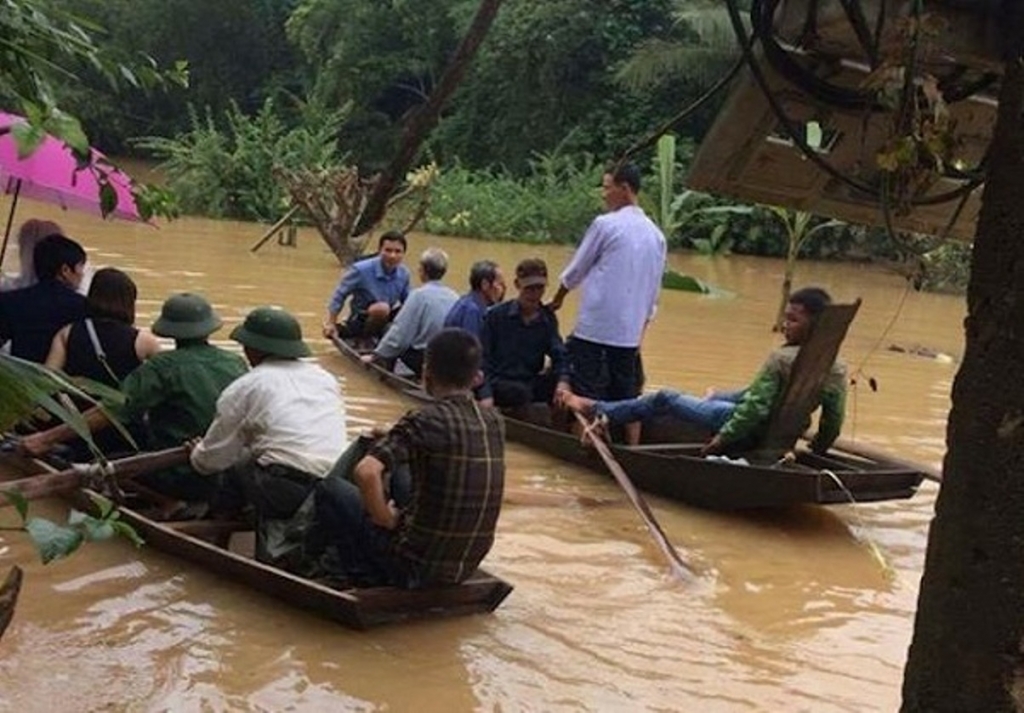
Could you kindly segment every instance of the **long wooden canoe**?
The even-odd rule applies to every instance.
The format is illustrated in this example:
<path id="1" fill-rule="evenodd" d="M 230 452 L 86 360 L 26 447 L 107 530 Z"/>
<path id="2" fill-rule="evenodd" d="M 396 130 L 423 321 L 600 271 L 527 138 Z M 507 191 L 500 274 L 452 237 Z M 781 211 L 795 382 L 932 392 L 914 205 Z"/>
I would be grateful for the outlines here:
<path id="1" fill-rule="evenodd" d="M 412 590 L 390 587 L 335 589 L 259 562 L 243 553 L 237 543 L 246 539 L 243 524 L 206 521 L 161 522 L 148 517 L 135 508 L 121 505 L 121 520 L 133 526 L 148 546 L 186 560 L 302 609 L 326 616 L 351 628 L 364 629 L 378 625 L 420 619 L 429 619 L 488 612 L 496 609 L 514 588 L 508 583 L 480 569 L 463 584 Z M 53 472 L 52 468 L 43 463 L 5 455 L 0 458 L 0 490 L 4 480 L 33 473 Z M 76 503 L 82 509 L 96 508 L 86 489 L 73 496 Z"/>
<path id="2" fill-rule="evenodd" d="M 638 489 L 706 509 L 729 510 L 784 507 L 799 504 L 839 504 L 904 499 L 913 496 L 924 478 L 923 473 L 904 464 L 881 459 L 871 459 L 833 449 L 826 455 L 816 455 L 807 450 L 797 450 L 795 462 L 753 462 L 747 465 L 704 458 L 699 455 L 701 442 L 679 429 L 677 438 L 671 434 L 680 426 L 661 423 L 652 431 L 661 442 L 632 447 L 614 444 L 612 451 Z M 594 449 L 583 447 L 575 435 L 542 422 L 550 417 L 545 408 L 537 423 L 505 415 L 506 432 L 509 439 L 607 476 L 604 464 Z M 336 338 L 335 345 L 343 356 L 368 369 L 385 383 L 406 396 L 423 401 L 431 398 L 419 385 L 378 365 L 362 362 L 358 349 Z"/>

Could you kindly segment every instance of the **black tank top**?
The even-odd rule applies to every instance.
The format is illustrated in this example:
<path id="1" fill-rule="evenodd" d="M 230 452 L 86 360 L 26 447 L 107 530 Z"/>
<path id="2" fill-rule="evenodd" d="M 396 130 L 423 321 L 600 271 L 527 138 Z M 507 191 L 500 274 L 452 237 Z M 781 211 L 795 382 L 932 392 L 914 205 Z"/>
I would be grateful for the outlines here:
<path id="1" fill-rule="evenodd" d="M 98 357 L 84 321 L 75 322 L 71 325 L 67 343 L 65 371 L 69 376 L 82 376 L 118 388 L 125 377 L 141 363 L 136 353 L 135 344 L 139 329 L 121 322 L 108 319 L 92 319 L 108 367 L 118 379 L 113 378 Z"/>

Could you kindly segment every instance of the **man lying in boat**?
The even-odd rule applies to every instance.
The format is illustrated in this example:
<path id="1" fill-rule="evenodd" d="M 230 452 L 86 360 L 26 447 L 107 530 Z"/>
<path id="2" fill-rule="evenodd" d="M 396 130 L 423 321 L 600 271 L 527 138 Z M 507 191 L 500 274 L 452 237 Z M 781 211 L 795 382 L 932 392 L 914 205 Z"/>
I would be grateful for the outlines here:
<path id="1" fill-rule="evenodd" d="M 171 296 L 163 303 L 160 315 L 151 328 L 155 335 L 175 339 L 175 350 L 159 352 L 144 362 L 127 376 L 121 386 L 126 401 L 116 416 L 132 431 L 141 430 L 147 434 L 147 440 L 139 445 L 146 449 L 158 450 L 177 446 L 204 433 L 213 419 L 218 398 L 227 385 L 247 372 L 247 366 L 238 356 L 209 344 L 207 339 L 223 325 L 207 300 L 200 295 L 184 293 Z M 167 518 L 183 515 L 190 508 L 184 503 L 206 503 L 213 494 L 215 483 L 185 466 L 137 476 L 136 482 L 180 502 L 163 514 Z M 21 440 L 21 449 L 33 456 L 44 456 L 58 444 L 74 439 L 75 433 L 68 425 L 62 425 L 27 437 Z M 108 428 L 111 424 L 102 410 L 94 408 L 85 413 L 86 422 L 92 432 Z"/>
<path id="2" fill-rule="evenodd" d="M 477 392 L 483 404 L 520 411 L 532 403 L 551 403 L 569 392 L 569 368 L 566 347 L 560 335 L 556 315 L 541 301 L 548 283 L 547 264 L 539 258 L 528 258 L 517 264 L 514 283 L 518 293 L 517 298 L 497 305 L 486 312 L 482 333 L 484 383 Z M 545 369 L 545 359 L 550 360 L 550 368 Z"/>
<path id="3" fill-rule="evenodd" d="M 337 380 L 315 363 L 299 359 L 310 355 L 297 320 L 284 310 L 262 306 L 249 313 L 242 324 L 235 328 L 230 337 L 242 345 L 252 369 L 224 390 L 217 402 L 215 418 L 202 439 L 192 445 L 190 462 L 198 472 L 209 475 L 225 473 L 223 485 L 215 507 L 224 514 L 253 508 L 257 524 L 257 555 L 262 552 L 260 536 L 263 521 L 289 519 L 346 448 L 347 440 L 344 405 Z"/>
<path id="4" fill-rule="evenodd" d="M 473 398 L 472 387 L 478 380 L 482 352 L 478 340 L 463 329 L 445 329 L 428 342 L 423 383 L 435 401 L 405 416 L 369 449 L 368 454 L 355 465 L 352 480 L 330 477 L 324 480 L 316 492 L 317 517 L 338 559 L 336 568 L 353 584 L 413 587 L 462 582 L 471 576 L 492 545 L 503 493 L 504 473 L 504 434 L 502 417 L 493 409 L 483 408 Z"/>
<path id="5" fill-rule="evenodd" d="M 749 387 L 737 392 L 709 392 L 704 398 L 666 389 L 634 399 L 610 402 L 593 400 L 573 395 L 566 396 L 565 403 L 572 409 L 596 418 L 601 425 L 614 425 L 646 421 L 658 415 L 667 415 L 706 428 L 716 434 L 702 449 L 703 455 L 741 451 L 755 446 L 763 436 L 776 402 L 782 395 L 798 351 L 809 335 L 816 319 L 832 301 L 830 295 L 821 288 L 809 287 L 794 292 L 789 298 L 782 328 L 785 344 L 771 353 Z M 819 396 L 819 404 L 822 411 L 818 431 L 810 446 L 816 452 L 826 452 L 839 435 L 843 423 L 846 397 L 846 368 L 841 362 L 835 361 Z"/>
<path id="6" fill-rule="evenodd" d="M 445 318 L 452 307 L 459 299 L 456 292 L 441 282 L 448 269 L 448 255 L 440 248 L 427 248 L 420 257 L 419 274 L 422 285 L 411 292 L 401 310 L 372 353 L 363 356 L 364 361 L 384 364 L 391 370 L 398 358 L 412 371 L 417 379 L 421 377 L 424 352 L 429 339 L 443 328 Z"/>

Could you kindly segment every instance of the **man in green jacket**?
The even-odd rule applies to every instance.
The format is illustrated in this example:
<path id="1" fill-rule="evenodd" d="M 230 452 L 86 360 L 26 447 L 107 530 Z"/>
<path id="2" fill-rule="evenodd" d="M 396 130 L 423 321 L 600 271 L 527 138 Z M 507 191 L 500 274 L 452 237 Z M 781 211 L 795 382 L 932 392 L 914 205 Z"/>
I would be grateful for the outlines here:
<path id="1" fill-rule="evenodd" d="M 115 415 L 127 426 L 143 426 L 147 442 L 140 444 L 143 448 L 156 450 L 178 446 L 205 433 L 214 417 L 218 397 L 227 386 L 248 370 L 241 357 L 208 344 L 208 337 L 220 328 L 222 323 L 206 299 L 199 295 L 186 293 L 171 296 L 162 306 L 161 314 L 152 327 L 154 334 L 175 339 L 176 349 L 154 355 L 129 374 L 121 385 L 126 402 Z M 167 496 L 189 502 L 207 501 L 216 486 L 215 482 L 194 472 L 188 465 L 139 476 L 136 481 Z M 26 452 L 37 456 L 45 454 L 57 444 L 73 438 L 75 434 L 68 426 L 62 425 L 22 439 L 21 446 Z M 107 428 L 111 424 L 103 411 L 95 407 L 84 414 L 91 431 Z"/>
<path id="2" fill-rule="evenodd" d="M 771 353 L 749 386 L 741 391 L 726 393 L 711 391 L 703 398 L 667 389 L 633 399 L 612 402 L 598 401 L 570 395 L 566 400 L 568 407 L 596 417 L 608 425 L 641 422 L 659 414 L 669 415 L 707 428 L 716 434 L 703 448 L 701 453 L 706 455 L 755 447 L 765 433 L 773 408 L 783 392 L 799 349 L 808 337 L 816 319 L 832 301 L 824 289 L 809 287 L 794 292 L 788 301 L 782 330 L 786 343 Z M 845 366 L 837 361 L 833 365 L 819 396 L 819 404 L 822 410 L 818 432 L 811 442 L 811 449 L 820 453 L 826 452 L 840 433 L 844 418 L 847 379 Z"/>

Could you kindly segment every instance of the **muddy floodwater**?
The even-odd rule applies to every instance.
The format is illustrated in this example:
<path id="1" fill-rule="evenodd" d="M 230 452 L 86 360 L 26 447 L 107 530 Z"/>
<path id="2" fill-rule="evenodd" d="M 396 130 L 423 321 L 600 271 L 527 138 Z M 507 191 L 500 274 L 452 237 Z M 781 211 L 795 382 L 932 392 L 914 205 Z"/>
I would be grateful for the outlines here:
<path id="1" fill-rule="evenodd" d="M 697 586 L 671 581 L 654 544 L 611 480 L 511 443 L 507 451 L 508 482 L 516 488 L 614 499 L 604 507 L 506 505 L 487 566 L 516 589 L 495 614 L 354 633 L 150 549 L 116 541 L 89 545 L 67 561 L 41 567 L 23 536 L 0 532 L 0 571 L 15 562 L 26 567 L 26 583 L 15 621 L 0 645 L 0 711 L 503 711 L 867 712 L 896 710 L 936 486 L 927 482 L 912 500 L 755 514 L 716 514 L 653 498 L 650 502 L 670 539 L 701 574 Z M 129 272 L 140 286 L 139 324 L 151 324 L 164 297 L 176 290 L 207 294 L 225 320 L 218 344 L 254 305 L 280 304 L 297 314 L 322 365 L 342 381 L 352 430 L 392 421 L 410 406 L 334 354 L 317 327 L 340 271 L 320 240 L 300 230 L 297 248 L 270 243 L 255 256 L 248 252 L 263 226 L 185 218 L 157 229 L 102 221 L 23 201 L 18 215 L 54 218 L 85 245 L 94 266 L 115 265 Z M 844 435 L 935 466 L 941 461 L 951 384 L 962 348 L 962 298 L 906 292 L 903 280 L 872 267 L 801 263 L 796 283 L 825 285 L 838 300 L 865 300 L 841 352 L 858 381 L 850 396 Z M 672 255 L 672 266 L 732 292 L 732 297 L 713 298 L 665 291 L 643 348 L 649 387 L 673 385 L 702 393 L 707 386 L 742 386 L 777 341 L 769 328 L 777 303 L 782 264 L 773 260 Z M 488 256 L 508 270 L 522 257 L 541 255 L 556 275 L 569 256 L 568 247 L 517 245 L 413 235 L 409 262 L 430 244 L 447 249 L 452 263 L 446 283 L 463 292 L 470 262 Z M 889 351 L 891 344 L 941 351 L 939 359 Z M 567 332 L 577 303 L 573 294 L 559 316 Z M 52 501 L 39 510 L 59 516 L 61 505 Z"/>

